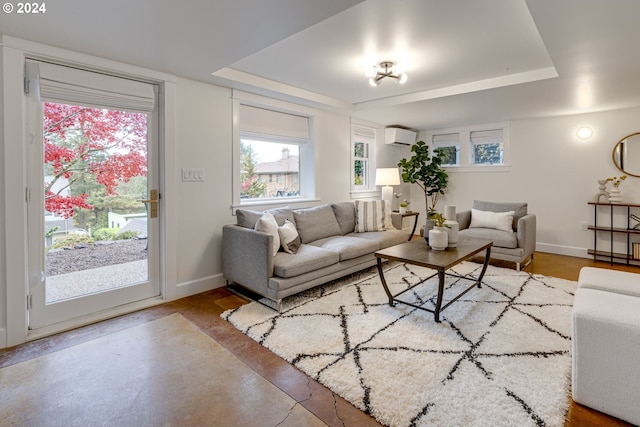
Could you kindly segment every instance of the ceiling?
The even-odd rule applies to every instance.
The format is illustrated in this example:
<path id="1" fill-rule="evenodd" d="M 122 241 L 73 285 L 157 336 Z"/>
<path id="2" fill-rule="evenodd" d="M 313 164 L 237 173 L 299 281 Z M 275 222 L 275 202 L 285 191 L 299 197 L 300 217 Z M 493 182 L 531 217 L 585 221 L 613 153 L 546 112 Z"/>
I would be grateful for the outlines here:
<path id="1" fill-rule="evenodd" d="M 95 2 L 60 0 L 48 4 L 46 13 L 38 15 L 0 14 L 0 33 L 162 71 L 176 75 L 331 109 L 385 125 L 398 124 L 417 129 L 430 129 L 461 125 L 612 110 L 640 106 L 640 31 L 636 30 L 640 7 L 638 0 L 362 0 L 192 0 L 185 2 L 161 2 L 151 0 Z M 364 69 L 387 59 L 402 64 L 409 78 L 404 86 L 387 79 L 377 87 L 369 86 Z"/>

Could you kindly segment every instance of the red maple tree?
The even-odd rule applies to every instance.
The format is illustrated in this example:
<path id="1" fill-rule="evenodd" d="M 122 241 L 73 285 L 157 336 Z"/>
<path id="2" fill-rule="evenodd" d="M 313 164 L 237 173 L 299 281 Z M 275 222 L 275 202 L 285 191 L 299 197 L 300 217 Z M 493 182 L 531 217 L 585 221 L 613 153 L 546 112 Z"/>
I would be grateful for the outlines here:
<path id="1" fill-rule="evenodd" d="M 119 182 L 126 182 L 136 176 L 147 176 L 146 157 L 147 118 L 145 114 L 54 103 L 44 103 L 44 162 L 49 178 L 45 183 L 45 209 L 67 218 L 73 216 L 77 208 L 93 209 L 87 201 L 88 194 L 72 195 L 69 189 L 76 183 L 92 175 L 95 181 L 103 186 L 106 195 L 114 195 Z"/>

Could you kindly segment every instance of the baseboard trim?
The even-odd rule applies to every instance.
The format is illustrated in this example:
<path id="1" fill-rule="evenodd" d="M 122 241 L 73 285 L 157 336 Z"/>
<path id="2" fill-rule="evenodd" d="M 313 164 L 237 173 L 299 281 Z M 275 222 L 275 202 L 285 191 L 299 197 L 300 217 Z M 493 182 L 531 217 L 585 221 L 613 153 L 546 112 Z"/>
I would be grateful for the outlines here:
<path id="1" fill-rule="evenodd" d="M 186 297 L 211 290 L 225 286 L 226 282 L 222 274 L 217 274 L 191 281 L 181 283 L 177 285 L 177 299 Z"/>
<path id="2" fill-rule="evenodd" d="M 570 256 L 584 258 L 593 258 L 588 253 L 586 248 L 575 247 L 540 243 L 536 243 L 536 251 L 560 255 Z"/>

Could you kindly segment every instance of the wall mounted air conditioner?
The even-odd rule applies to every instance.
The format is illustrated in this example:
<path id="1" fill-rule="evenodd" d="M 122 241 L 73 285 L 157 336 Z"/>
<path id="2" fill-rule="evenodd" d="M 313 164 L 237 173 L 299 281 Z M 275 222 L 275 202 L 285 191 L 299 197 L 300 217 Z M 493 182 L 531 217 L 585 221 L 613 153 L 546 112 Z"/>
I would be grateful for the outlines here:
<path id="1" fill-rule="evenodd" d="M 397 145 L 408 146 L 414 144 L 416 140 L 417 133 L 413 131 L 407 129 L 394 127 L 385 128 L 385 144 L 392 145 Z"/>

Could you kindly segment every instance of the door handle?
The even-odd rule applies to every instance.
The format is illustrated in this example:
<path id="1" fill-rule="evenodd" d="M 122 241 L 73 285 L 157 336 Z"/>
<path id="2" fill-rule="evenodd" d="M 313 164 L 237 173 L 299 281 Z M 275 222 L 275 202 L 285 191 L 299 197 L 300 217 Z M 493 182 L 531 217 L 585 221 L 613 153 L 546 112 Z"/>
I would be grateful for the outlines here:
<path id="1" fill-rule="evenodd" d="M 149 199 L 138 199 L 139 202 L 150 204 L 149 209 L 149 218 L 158 218 L 158 205 L 159 197 L 158 190 L 154 190 L 150 190 L 150 194 Z"/>

